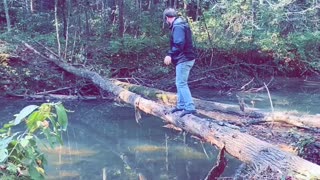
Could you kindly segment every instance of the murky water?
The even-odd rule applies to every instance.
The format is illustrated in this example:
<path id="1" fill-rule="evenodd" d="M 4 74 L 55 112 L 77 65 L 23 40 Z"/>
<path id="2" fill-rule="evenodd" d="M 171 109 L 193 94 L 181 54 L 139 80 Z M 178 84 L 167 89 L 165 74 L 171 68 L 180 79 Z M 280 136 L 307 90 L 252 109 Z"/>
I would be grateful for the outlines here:
<path id="1" fill-rule="evenodd" d="M 130 107 L 119 106 L 115 103 L 102 101 L 74 101 L 70 102 L 64 102 L 65 107 L 75 112 L 69 114 L 69 123 L 68 130 L 64 135 L 64 145 L 56 147 L 54 150 L 50 149 L 43 149 L 47 156 L 49 164 L 46 169 L 48 175 L 46 179 L 61 179 L 65 180 L 74 179 L 97 180 L 103 179 L 103 174 L 109 179 L 132 179 L 136 180 L 139 176 L 148 179 L 169 179 L 186 180 L 203 179 L 215 164 L 218 152 L 215 147 L 207 144 L 202 144 L 197 140 L 193 139 L 190 135 L 181 133 L 162 127 L 164 124 L 161 119 L 146 114 L 142 114 L 142 121 L 138 124 L 135 120 L 134 109 Z M 41 104 L 18 100 L 0 99 L 0 106 L 1 122 L 12 120 L 14 114 L 18 113 L 24 106 L 32 104 Z M 224 176 L 233 176 L 241 162 L 229 156 L 228 167 L 225 169 Z"/>
<path id="2" fill-rule="evenodd" d="M 315 114 L 320 114 L 320 79 L 311 81 L 301 79 L 285 78 L 276 78 L 272 81 L 272 85 L 269 90 L 270 95 L 272 104 L 274 111 L 292 111 L 300 113 Z M 199 89 L 193 91 L 194 96 L 196 96 L 202 99 L 231 104 L 238 104 L 238 100 L 237 96 L 244 99 L 245 105 L 247 107 L 253 107 L 261 109 L 267 112 L 271 112 L 272 110 L 270 100 L 268 93 L 266 89 L 261 90 L 257 92 L 246 92 L 239 90 L 238 93 L 230 93 L 228 94 L 222 93 L 218 90 Z"/>
<path id="3" fill-rule="evenodd" d="M 163 180 L 167 179 L 186 180 L 203 179 L 211 168 L 216 164 L 217 151 L 212 145 L 202 144 L 197 140 L 193 139 L 189 134 L 183 134 L 163 127 L 164 123 L 159 118 L 144 114 L 140 123 L 135 122 L 134 109 L 111 102 L 99 101 L 72 101 L 63 103 L 65 107 L 75 112 L 69 113 L 69 125 L 68 130 L 64 135 L 64 145 L 52 150 L 44 149 L 50 164 L 46 167 L 48 175 L 46 179 L 57 179 L 66 180 L 79 179 L 102 180 L 104 175 L 108 179 L 144 179 Z M 271 89 L 270 93 L 275 111 L 294 111 L 316 114 L 320 114 L 320 87 L 316 85 L 311 85 L 301 80 L 282 80 L 285 85 L 280 88 Z M 13 115 L 17 113 L 27 105 L 40 103 L 28 102 L 21 100 L 0 99 L 0 120 L 1 124 L 13 119 Z M 271 111 L 269 97 L 266 91 L 255 93 L 239 93 L 238 95 L 245 99 L 246 106 L 261 108 L 267 111 Z M 202 89 L 193 91 L 195 96 L 201 97 L 207 100 L 237 104 L 236 94 L 221 95 L 217 92 Z M 233 176 L 241 163 L 237 160 L 228 156 L 228 165 L 223 174 L 224 177 Z"/>

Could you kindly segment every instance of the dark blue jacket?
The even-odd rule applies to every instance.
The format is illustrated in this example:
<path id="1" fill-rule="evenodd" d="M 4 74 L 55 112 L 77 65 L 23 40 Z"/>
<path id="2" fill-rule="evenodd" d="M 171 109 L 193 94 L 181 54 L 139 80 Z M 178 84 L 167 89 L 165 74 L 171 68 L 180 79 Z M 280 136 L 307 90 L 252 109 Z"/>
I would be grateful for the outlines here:
<path id="1" fill-rule="evenodd" d="M 170 51 L 169 49 L 168 54 L 172 59 L 172 63 L 176 65 L 182 62 L 194 60 L 196 58 L 196 54 L 193 46 L 192 37 L 192 33 L 188 23 L 184 20 L 179 17 L 175 19 L 170 27 L 171 31 L 170 42 Z"/>

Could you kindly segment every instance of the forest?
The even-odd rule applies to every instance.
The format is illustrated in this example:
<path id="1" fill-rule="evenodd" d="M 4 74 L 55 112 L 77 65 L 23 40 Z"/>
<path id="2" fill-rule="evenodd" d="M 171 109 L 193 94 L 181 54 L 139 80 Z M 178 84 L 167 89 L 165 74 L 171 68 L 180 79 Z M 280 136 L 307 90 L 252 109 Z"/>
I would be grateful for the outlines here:
<path id="1" fill-rule="evenodd" d="M 140 111 L 159 117 L 179 130 L 190 132 L 203 141 L 218 147 L 221 155 L 225 151 L 241 161 L 249 164 L 246 179 L 258 179 L 263 176 L 272 179 L 320 179 L 320 157 L 319 110 L 314 114 L 293 114 L 285 112 L 275 112 L 271 103 L 272 113 L 257 110 L 247 105 L 243 110 L 244 98 L 239 94 L 244 93 L 266 92 L 272 102 L 270 91 L 278 89 L 284 85 L 273 80 L 279 78 L 296 78 L 315 88 L 314 94 L 319 94 L 320 80 L 320 0 L 314 0 L 174 0 L 2 0 L 0 4 L 0 94 L 1 98 L 14 98 L 32 100 L 46 100 L 50 99 L 71 100 L 103 99 L 110 100 L 118 99 L 135 107 L 135 116 L 137 123 L 141 118 Z M 187 20 L 193 32 L 193 40 L 197 55 L 197 60 L 190 74 L 189 83 L 191 90 L 200 88 L 218 92 L 222 96 L 234 95 L 236 105 L 222 104 L 204 99 L 194 98 L 199 114 L 214 119 L 211 123 L 196 116 L 188 116 L 185 124 L 177 115 L 168 115 L 165 111 L 175 103 L 175 66 L 164 66 L 163 60 L 169 47 L 170 30 L 163 20 L 163 10 L 168 7 L 172 7 L 178 10 L 179 14 Z M 279 137 L 280 133 L 287 132 L 293 127 L 302 135 L 298 137 Z M 4 158 L 0 158 L 0 175 L 16 174 L 6 171 L 8 165 Z M 289 152 L 274 146 L 281 141 L 286 141 L 285 145 L 297 152 Z M 266 130 L 272 129 L 271 135 L 262 134 L 256 126 Z M 50 106 L 58 108 L 57 113 L 61 112 L 60 105 L 52 104 Z M 236 142 L 245 142 L 243 147 Z"/>

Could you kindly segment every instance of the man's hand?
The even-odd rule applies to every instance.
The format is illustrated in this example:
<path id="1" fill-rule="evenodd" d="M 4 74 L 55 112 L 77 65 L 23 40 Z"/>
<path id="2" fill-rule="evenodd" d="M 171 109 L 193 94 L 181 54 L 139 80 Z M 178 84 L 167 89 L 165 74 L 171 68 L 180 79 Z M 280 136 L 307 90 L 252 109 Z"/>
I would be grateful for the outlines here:
<path id="1" fill-rule="evenodd" d="M 169 65 L 171 64 L 172 60 L 170 56 L 166 56 L 164 59 L 164 64 Z"/>

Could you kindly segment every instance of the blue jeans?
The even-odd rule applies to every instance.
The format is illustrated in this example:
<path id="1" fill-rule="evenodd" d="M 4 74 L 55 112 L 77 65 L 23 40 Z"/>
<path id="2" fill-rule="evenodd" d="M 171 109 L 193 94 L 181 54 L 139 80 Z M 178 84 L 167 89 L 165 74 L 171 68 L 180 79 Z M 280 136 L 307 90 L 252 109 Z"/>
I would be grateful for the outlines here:
<path id="1" fill-rule="evenodd" d="M 180 63 L 176 66 L 176 78 L 177 98 L 177 108 L 187 110 L 195 110 L 195 108 L 191 93 L 188 84 L 188 79 L 190 71 L 193 66 L 195 62 L 195 60 L 191 60 L 193 61 L 188 61 Z"/>

